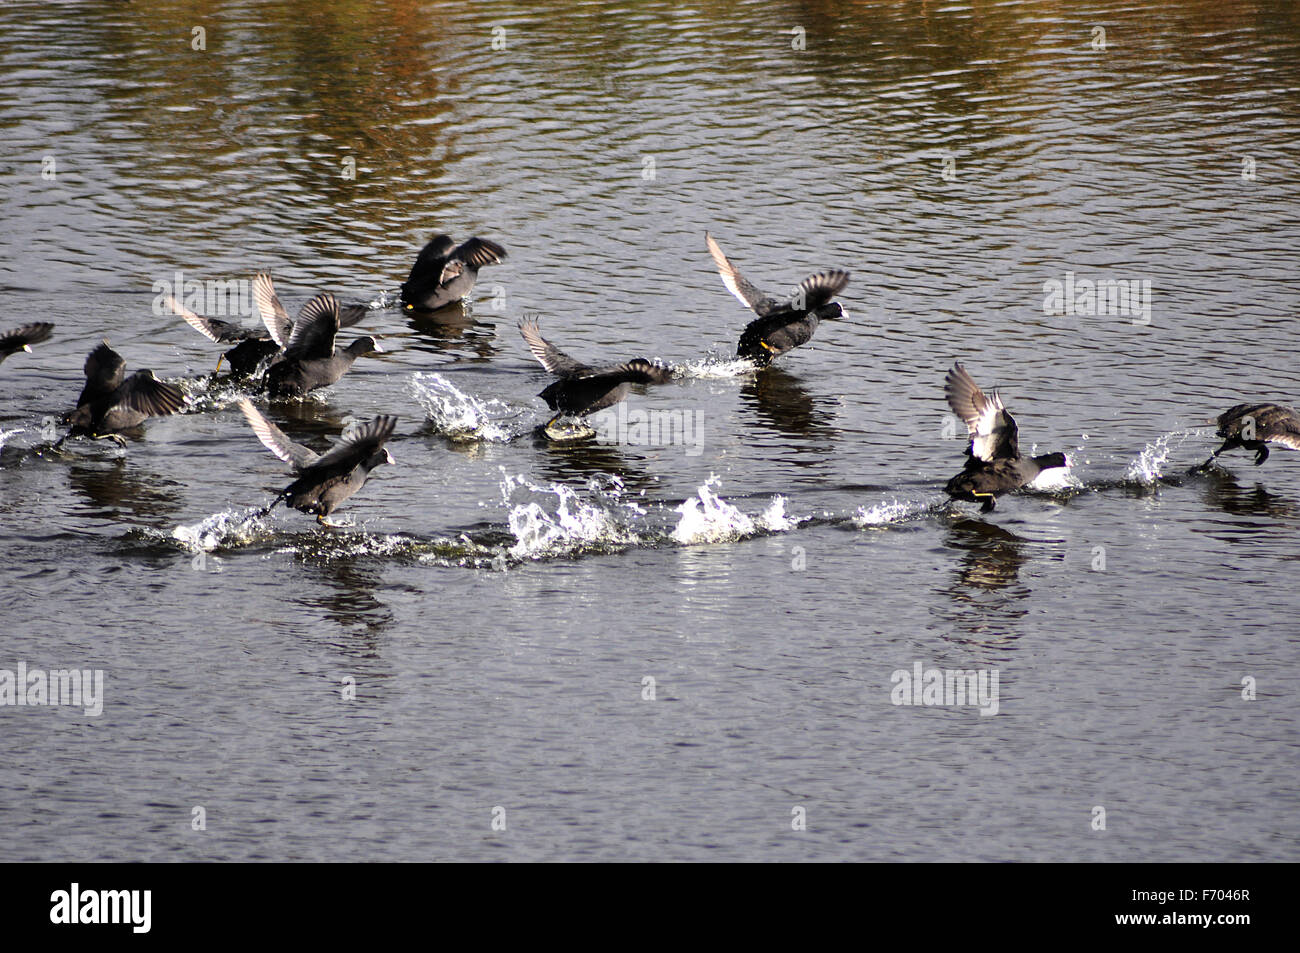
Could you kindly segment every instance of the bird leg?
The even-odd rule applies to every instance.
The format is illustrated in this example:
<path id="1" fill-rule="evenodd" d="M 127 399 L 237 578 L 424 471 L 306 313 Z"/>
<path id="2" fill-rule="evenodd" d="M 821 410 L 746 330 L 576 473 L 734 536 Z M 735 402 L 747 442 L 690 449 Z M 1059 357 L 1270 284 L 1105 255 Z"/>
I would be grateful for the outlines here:
<path id="1" fill-rule="evenodd" d="M 992 493 L 986 493 L 972 492 L 972 495 L 977 498 L 984 498 L 980 510 L 981 513 L 987 513 L 992 512 L 995 508 L 995 495 Z"/>
<path id="2" fill-rule="evenodd" d="M 219 373 L 221 367 L 225 357 L 224 352 L 219 358 L 216 366 L 213 371 L 214 376 Z"/>
<path id="3" fill-rule="evenodd" d="M 1268 459 L 1270 452 L 1266 444 L 1261 441 L 1255 446 L 1249 448 L 1258 450 L 1254 462 L 1256 466 L 1260 466 Z"/>
<path id="4" fill-rule="evenodd" d="M 1203 472 L 1209 469 L 1215 462 L 1220 454 L 1236 446 L 1236 441 L 1230 438 L 1225 440 L 1222 446 L 1215 450 L 1210 458 L 1203 464 L 1196 468 L 1196 472 Z"/>

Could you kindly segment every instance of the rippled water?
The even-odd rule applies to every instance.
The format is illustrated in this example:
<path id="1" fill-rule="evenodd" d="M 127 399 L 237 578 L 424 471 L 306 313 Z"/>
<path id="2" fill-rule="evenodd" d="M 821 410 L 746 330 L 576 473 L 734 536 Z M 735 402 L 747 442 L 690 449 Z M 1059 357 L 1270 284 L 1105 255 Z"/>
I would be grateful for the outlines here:
<path id="1" fill-rule="evenodd" d="M 1300 243 L 1300 7 L 1288 2 L 755 3 L 516 4 L 160 2 L 145 4 L 9 3 L 0 7 L 0 327 L 52 319 L 55 338 L 0 365 L 0 666 L 104 668 L 104 711 L 1 707 L 0 859 L 519 859 L 1296 860 L 1300 455 L 1281 449 L 1258 471 L 1241 452 L 1204 475 L 1187 474 L 1217 445 L 1206 419 L 1243 399 L 1299 401 L 1296 250 Z M 291 311 L 318 289 L 375 307 L 365 326 L 385 347 L 325 393 L 270 409 L 286 432 L 320 450 L 351 418 L 398 414 L 394 457 L 325 529 L 298 512 L 246 519 L 288 481 L 236 410 L 239 389 L 205 382 L 220 351 L 154 305 L 156 281 L 244 278 L 269 269 Z M 676 367 L 674 382 L 631 397 L 626 410 L 689 412 L 703 423 L 699 446 L 557 445 L 535 437 L 546 380 L 514 327 L 529 312 L 557 345 L 593 362 L 645 356 Z M 1027 448 L 1067 451 L 1075 465 L 1054 487 L 1004 499 L 989 517 L 944 502 L 942 484 L 962 463 L 941 390 L 954 359 L 1003 392 Z M 776 292 L 827 266 L 852 270 L 843 319 L 759 376 L 730 360 L 747 313 L 724 291 L 703 245 L 709 228 L 748 277 Z M 184 384 L 191 412 L 150 422 L 124 453 L 79 442 L 54 455 L 46 422 L 76 399 L 85 354 L 105 336 L 131 364 Z M 435 230 L 498 239 L 510 252 L 459 313 L 411 320 L 393 306 L 416 250 Z M 998 671 L 999 712 L 891 704 L 891 674 L 915 665 Z M 1075 277 L 1150 281 L 1150 319 L 1044 314 L 1044 282 Z"/>

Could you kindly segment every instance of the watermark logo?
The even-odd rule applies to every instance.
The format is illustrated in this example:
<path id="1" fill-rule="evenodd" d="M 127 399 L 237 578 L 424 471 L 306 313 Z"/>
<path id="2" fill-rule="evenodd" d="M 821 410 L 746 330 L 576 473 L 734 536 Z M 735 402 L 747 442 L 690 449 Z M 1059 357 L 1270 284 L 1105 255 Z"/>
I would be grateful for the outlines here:
<path id="1" fill-rule="evenodd" d="M 625 403 L 619 403 L 615 409 L 594 416 L 591 421 L 598 442 L 634 446 L 683 446 L 688 457 L 698 456 L 703 452 L 704 436 L 703 412 L 695 410 L 648 410 L 640 408 L 629 409 Z"/>
<path id="2" fill-rule="evenodd" d="M 173 314 L 167 300 L 173 297 L 187 309 L 208 317 L 253 315 L 251 281 L 246 279 L 208 280 L 186 279 L 183 271 L 178 270 L 168 279 L 154 280 L 151 289 L 155 295 L 152 305 L 153 313 L 160 316 Z"/>
<path id="3" fill-rule="evenodd" d="M 151 890 L 81 890 L 78 883 L 73 882 L 69 890 L 54 891 L 50 897 L 51 902 L 50 921 L 54 924 L 130 924 L 135 934 L 149 933 L 151 926 Z"/>
<path id="4" fill-rule="evenodd" d="M 1048 279 L 1043 286 L 1044 298 L 1042 308 L 1045 315 L 1117 316 L 1130 318 L 1135 325 L 1149 325 L 1151 321 L 1152 283 L 1150 279 L 1104 279 L 1076 278 L 1074 273 L 1067 271 L 1064 280 Z"/>
<path id="5" fill-rule="evenodd" d="M 16 670 L 0 669 L 0 706 L 62 706 L 81 707 L 87 716 L 96 717 L 103 712 L 104 671 L 100 669 L 59 669 L 48 671 L 28 667 L 26 661 L 18 661 Z"/>
<path id="6" fill-rule="evenodd" d="M 891 674 L 891 702 L 897 706 L 911 706 L 978 707 L 981 716 L 997 715 L 999 708 L 999 673 L 997 669 L 959 670 L 931 668 L 925 669 L 921 661 L 916 661 L 911 671 L 899 669 Z"/>

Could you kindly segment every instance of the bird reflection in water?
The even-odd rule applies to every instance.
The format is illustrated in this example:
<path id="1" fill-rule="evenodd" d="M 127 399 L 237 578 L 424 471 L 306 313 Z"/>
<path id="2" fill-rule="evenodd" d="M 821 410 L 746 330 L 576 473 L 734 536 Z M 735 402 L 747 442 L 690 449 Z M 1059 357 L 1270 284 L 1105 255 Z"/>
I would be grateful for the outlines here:
<path id="1" fill-rule="evenodd" d="M 434 312 L 411 312 L 407 324 L 417 335 L 416 340 L 408 343 L 407 347 L 432 353 L 454 353 L 466 355 L 472 363 L 487 362 L 501 350 L 495 343 L 496 331 L 494 325 L 476 320 L 469 306 L 463 302 L 457 301 Z"/>
<path id="2" fill-rule="evenodd" d="M 568 442 L 558 442 L 539 436 L 536 442 L 544 454 L 540 460 L 540 466 L 547 479 L 559 482 L 572 482 L 576 478 L 604 478 L 611 474 L 618 476 L 626 490 L 633 493 L 656 486 L 656 480 L 643 468 L 644 459 L 634 452 L 616 445 L 601 443 L 591 440 Z"/>
<path id="3" fill-rule="evenodd" d="M 178 491 L 181 485 L 159 474 L 143 470 L 133 461 L 130 466 L 121 458 L 99 462 L 75 463 L 68 469 L 70 488 L 84 497 L 95 511 L 87 515 L 117 520 L 126 512 L 137 518 L 166 522 L 174 519 L 181 510 L 182 503 Z"/>
<path id="4" fill-rule="evenodd" d="M 336 558 L 317 561 L 307 558 L 313 570 L 309 575 L 324 585 L 296 598 L 299 604 L 321 612 L 324 619 L 334 622 L 351 637 L 346 647 L 347 657 L 376 657 L 380 654 L 377 637 L 394 623 L 393 611 L 375 595 L 383 584 L 378 571 L 358 564 L 355 559 Z"/>
<path id="5" fill-rule="evenodd" d="M 741 397 L 754 405 L 758 421 L 767 427 L 787 436 L 820 440 L 827 449 L 836 430 L 830 425 L 834 412 L 826 407 L 829 401 L 812 397 L 797 378 L 780 367 L 773 366 L 758 374 L 741 387 Z"/>
<path id="6" fill-rule="evenodd" d="M 1295 518 L 1300 512 L 1295 501 L 1288 497 L 1272 492 L 1261 483 L 1255 483 L 1253 487 L 1247 488 L 1238 483 L 1229 472 L 1222 470 L 1212 470 L 1207 473 L 1205 496 L 1207 504 L 1231 515 L 1248 516 L 1263 516 L 1281 518 Z"/>
<path id="7" fill-rule="evenodd" d="M 950 596 L 952 604 L 940 609 L 957 632 L 946 637 L 952 641 L 993 650 L 1008 650 L 1019 637 L 1018 626 L 1029 610 L 1020 603 L 1029 595 L 1029 589 L 1018 582 L 1019 570 L 1029 558 L 1025 551 L 1026 540 L 1004 528 L 981 520 L 960 518 L 950 526 L 945 543 L 948 548 L 961 554 L 953 583 L 941 589 Z"/>

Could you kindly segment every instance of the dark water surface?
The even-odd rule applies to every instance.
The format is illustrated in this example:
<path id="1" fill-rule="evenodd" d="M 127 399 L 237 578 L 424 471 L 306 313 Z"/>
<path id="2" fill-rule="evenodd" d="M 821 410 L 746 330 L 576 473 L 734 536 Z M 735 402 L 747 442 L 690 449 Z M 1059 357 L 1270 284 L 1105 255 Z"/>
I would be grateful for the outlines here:
<path id="1" fill-rule="evenodd" d="M 957 3 L 583 3 L 199 2 L 0 4 L 0 327 L 52 319 L 56 337 L 0 365 L 0 668 L 103 668 L 105 709 L 0 707 L 0 860 L 435 859 L 1298 860 L 1300 455 L 1280 448 L 1260 470 L 1240 451 L 1204 475 L 1187 475 L 1217 444 L 1205 420 L 1241 400 L 1300 401 L 1297 251 L 1300 246 L 1300 5 L 1258 0 Z M 385 347 L 324 393 L 268 410 L 290 435 L 320 450 L 353 418 L 398 414 L 394 457 L 326 528 L 291 510 L 240 523 L 288 480 L 234 407 L 239 390 L 205 383 L 220 350 L 154 305 L 156 281 L 243 279 L 267 268 L 291 311 L 319 289 L 374 307 L 365 325 Z M 556 446 L 535 437 L 546 381 L 514 326 L 528 312 L 556 344 L 593 361 L 646 356 L 678 367 L 678 380 L 631 397 L 627 410 L 689 412 L 704 423 L 701 446 Z M 954 359 L 1007 398 L 1027 449 L 1067 451 L 1074 465 L 1056 488 L 1005 498 L 993 515 L 943 503 L 942 484 L 962 463 L 941 389 Z M 729 360 L 748 313 L 724 291 L 703 245 L 709 228 L 750 278 L 776 292 L 827 266 L 852 270 L 844 319 L 758 377 Z M 46 420 L 76 400 L 85 354 L 104 336 L 136 367 L 184 383 L 187 413 L 148 422 L 124 452 L 80 440 L 53 454 Z M 417 249 L 435 230 L 502 241 L 509 260 L 483 272 L 471 303 L 431 320 L 402 315 L 395 296 Z M 915 665 L 998 672 L 1000 710 L 892 705 L 891 673 Z M 1076 277 L 1150 281 L 1150 318 L 1044 314 L 1044 282 Z"/>

